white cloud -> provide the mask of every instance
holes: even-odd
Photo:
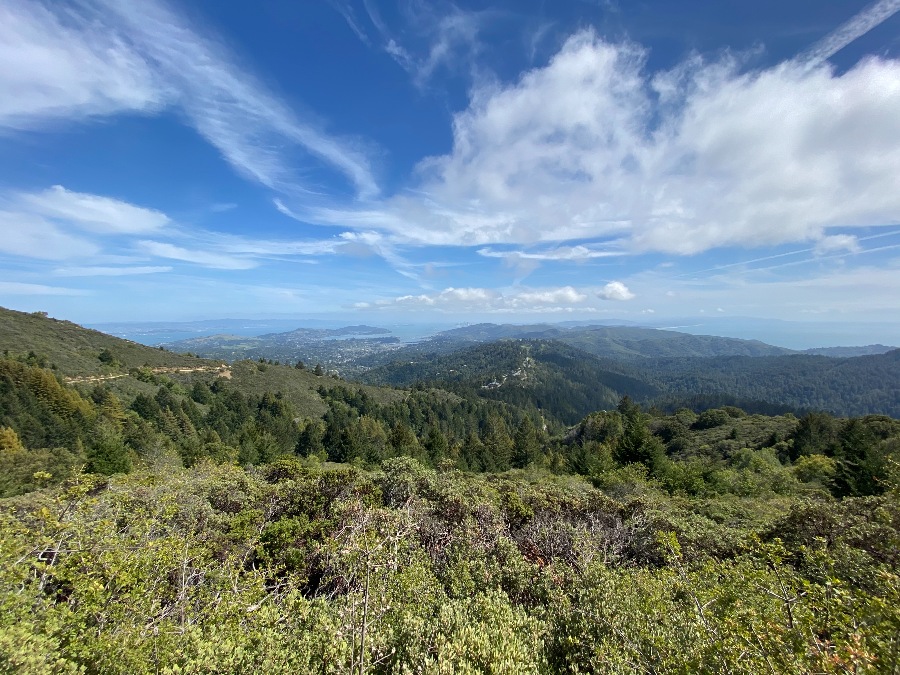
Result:
[[[849,253],[856,253],[862,251],[857,237],[850,235],[833,235],[825,237],[818,242],[814,250],[817,255],[821,255],[838,252],[845,251]]]
[[[166,266],[143,266],[121,267],[93,266],[80,267],[58,268],[53,271],[54,276],[73,277],[116,276],[143,275],[148,274],[162,273],[172,271],[172,267]]]
[[[464,11],[454,7],[451,13],[438,17],[426,12],[427,28],[431,41],[427,56],[417,62],[408,57],[396,60],[409,70],[418,86],[424,86],[436,71],[441,67],[456,68],[474,55],[478,47],[477,40],[480,29],[480,19],[477,13]],[[400,48],[394,43],[395,51]]]
[[[523,74],[517,82],[481,84],[472,90],[470,105],[453,117],[453,151],[421,162],[416,189],[362,209],[322,209],[305,214],[313,222],[386,231],[405,242],[436,245],[479,245],[574,241],[614,242],[625,251],[693,254],[721,246],[751,247],[818,240],[830,229],[900,223],[900,192],[896,185],[900,160],[900,61],[869,58],[843,73],[790,61],[765,70],[748,71],[731,55],[710,62],[695,56],[669,72],[647,72],[644,51],[635,44],[609,44],[587,30],[572,36],[548,65]]]
[[[467,66],[473,68],[474,58],[479,50],[478,36],[486,13],[482,13],[463,10],[453,4],[439,5],[435,3],[412,2],[400,5],[406,25],[400,33],[412,46],[408,47],[401,44],[381,16],[374,3],[369,0],[363,0],[363,5],[372,27],[377,34],[378,46],[409,74],[417,87],[424,88],[439,69],[454,71]],[[372,41],[361,25],[352,6],[343,0],[329,0],[332,7],[341,14],[351,29],[365,45],[372,46]]]
[[[99,253],[99,248],[91,242],[64,232],[54,224],[37,215],[0,211],[0,252],[17,256],[46,260],[61,260],[82,258]]]
[[[75,224],[82,229],[105,234],[133,234],[150,232],[160,229],[170,222],[168,217],[161,212],[107,197],[70,191],[61,186],[57,185],[39,193],[19,193],[16,200],[22,208],[37,214]]]
[[[551,305],[564,304],[574,304],[579,303],[587,299],[587,295],[578,291],[569,285],[561,288],[541,291],[522,292],[517,295],[515,299],[520,302],[529,305],[538,305],[547,304]]]
[[[400,296],[391,300],[381,301],[368,305],[383,308],[388,307],[431,308],[448,313],[470,312],[475,313],[486,313],[547,312],[570,311],[577,307],[579,311],[592,311],[591,307],[582,307],[582,303],[588,299],[589,295],[570,286],[536,289],[515,288],[502,290],[472,287],[462,288],[450,287],[436,293]]]
[[[366,45],[370,45],[371,42],[367,34],[360,25],[353,9],[349,4],[344,4],[336,0],[329,0],[329,4],[337,11],[341,14],[348,26],[359,39]]]
[[[811,64],[817,64],[829,58],[860,37],[890,18],[900,10],[900,0],[878,0],[870,5],[818,42],[803,54],[801,59]]]
[[[623,283],[616,280],[605,285],[597,294],[601,299],[608,300],[625,301],[633,299],[636,295]]]
[[[137,3],[108,0],[84,0],[73,5],[29,3],[8,3],[0,8],[0,89],[8,94],[0,99],[0,128],[32,129],[54,120],[75,120],[125,111],[152,112],[168,105],[180,108],[194,128],[221,152],[223,156],[238,172],[269,187],[288,190],[302,187],[284,150],[299,147],[348,177],[360,194],[371,196],[379,191],[361,143],[331,136],[317,124],[299,117],[236,63],[222,45],[195,32],[182,17],[159,1],[147,0]]]
[[[0,281],[0,294],[7,295],[27,296],[38,295],[77,296],[88,295],[87,291],[83,290],[29,283]]]
[[[543,251],[500,251],[488,247],[480,249],[476,252],[481,256],[506,259],[519,260],[552,261],[583,261],[602,258],[615,257],[626,255],[625,251],[605,249],[580,245],[574,246],[561,246]]]
[[[702,280],[664,276],[652,270],[629,277],[629,286],[642,298],[663,297],[666,301],[656,307],[658,315],[683,318],[695,315],[705,308],[705,314],[717,313],[718,308],[726,309],[728,315],[736,317],[763,317],[793,321],[806,309],[844,321],[851,317],[889,321],[900,314],[900,276],[895,269],[866,266],[847,268],[821,264],[802,277],[776,275],[770,270],[726,271]]]
[[[55,11],[37,2],[27,3],[13,2],[0,5],[0,89],[5,93],[0,99],[0,128],[31,129],[53,120],[106,115],[125,110],[150,111],[161,106],[168,95],[144,58],[132,50],[117,32],[74,12]]]
[[[240,270],[253,268],[258,265],[254,260],[244,257],[211,252],[186,249],[169,243],[149,240],[138,241],[138,247],[145,252],[153,256],[193,263],[206,267],[221,269]]]
[[[414,265],[400,255],[397,251],[394,239],[386,237],[378,231],[349,231],[339,234],[342,242],[327,252],[335,252],[340,251],[347,254],[363,256],[375,254],[383,258],[396,272],[410,279],[418,280],[420,275],[415,269],[421,265]],[[282,200],[275,198],[273,202],[277,210],[288,217],[304,223],[308,220],[301,215],[295,212],[285,205]],[[357,218],[356,226],[362,226],[366,224]],[[350,226],[355,223],[346,223]]]
[[[195,236],[206,242],[209,247],[224,254],[277,258],[296,256],[315,256],[333,254],[339,251],[347,245],[345,240],[341,237],[322,240],[269,240],[215,233],[202,233]]]

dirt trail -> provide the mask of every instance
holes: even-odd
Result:
[[[63,380],[68,384],[93,383],[126,377],[128,374],[114,374],[110,375],[93,376],[73,377],[67,377]]]
[[[205,372],[216,373],[221,377],[227,379],[231,379],[232,375],[231,368],[226,364],[222,364],[218,366],[180,367],[158,367],[150,369],[154,374],[175,373],[180,373]],[[95,383],[116,379],[128,376],[127,372],[126,373],[116,374],[89,376],[71,377],[64,378],[67,384]]]

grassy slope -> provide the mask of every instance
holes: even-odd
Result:
[[[0,351],[8,350],[11,355],[27,354],[30,350],[57,366],[57,371],[65,376],[78,377],[108,374],[117,370],[99,361],[98,356],[103,349],[108,349],[125,370],[146,365],[153,367],[196,367],[205,365],[212,366],[213,362],[152,348],[82,327],[71,322],[0,308]]]
[[[231,366],[231,377],[227,385],[242,392],[260,395],[268,391],[280,392],[293,404],[296,411],[301,417],[320,417],[328,409],[317,392],[320,385],[329,388],[340,385],[353,389],[362,389],[378,403],[386,403],[404,398],[408,393],[401,390],[370,386],[364,386],[335,379],[329,376],[315,376],[311,370],[299,370],[290,366],[262,364],[252,361],[245,360],[236,362]],[[198,373],[187,377],[176,375],[172,378],[188,383],[194,378],[199,378],[209,382],[216,378],[214,374]]]
[[[27,355],[31,351],[57,367],[53,370],[68,380],[77,378],[73,384],[86,393],[101,381],[126,403],[139,393],[154,395],[159,385],[142,382],[128,374],[129,369],[148,366],[159,374],[189,387],[195,378],[210,382],[220,376],[220,362],[175,353],[150,347],[85,328],[71,322],[0,308],[0,352],[7,350],[11,356]],[[229,371],[228,386],[246,393],[261,394],[267,391],[280,392],[293,404],[298,415],[305,417],[319,417],[327,410],[317,392],[319,386],[332,387],[340,383],[353,389],[362,388],[378,402],[385,403],[405,397],[405,391],[346,383],[326,376],[318,377],[308,370],[243,361],[234,364]],[[98,357],[105,348],[112,353],[118,364],[111,365],[101,362]],[[173,369],[192,369],[191,372],[179,372]]]

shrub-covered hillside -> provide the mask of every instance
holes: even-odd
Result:
[[[581,479],[536,472],[478,476],[426,469],[414,460],[397,457],[373,472],[284,460],[253,470],[204,462],[189,470],[150,470],[109,479],[82,475],[57,488],[6,501],[0,519],[0,670],[21,673],[385,673],[408,672],[461,673],[765,673],[892,673],[898,670],[900,512],[895,493],[841,501],[770,498],[672,500],[638,479],[614,498]]]

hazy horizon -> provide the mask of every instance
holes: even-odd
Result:
[[[624,320],[558,319],[537,318],[525,320],[447,320],[442,322],[433,320],[411,321],[408,316],[401,320],[376,320],[371,316],[351,316],[339,317],[296,317],[274,316],[204,318],[191,321],[133,321],[87,322],[84,326],[153,346],[184,339],[225,333],[246,336],[285,332],[299,328],[340,328],[348,326],[363,325],[384,328],[403,341],[417,340],[445,330],[482,323],[521,325],[543,324],[561,326],[577,324],[588,325],[627,326],[674,331],[697,335],[709,335],[759,341],[786,348],[800,350],[825,347],[882,345],[900,347],[900,327],[889,324],[868,325],[869,334],[880,338],[861,340],[855,339],[857,326],[840,323],[775,321],[745,317],[734,319],[684,319],[684,323],[649,320],[641,322]]]

